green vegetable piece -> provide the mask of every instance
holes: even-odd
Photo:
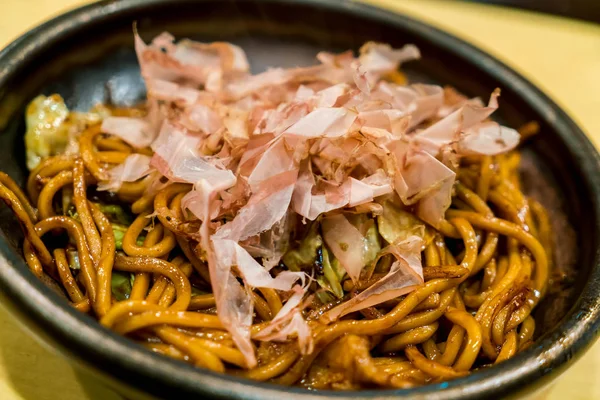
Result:
[[[67,208],[66,215],[74,219],[79,222],[81,222],[77,211],[76,210],[75,206],[72,204]]]
[[[320,291],[316,293],[316,296],[322,304],[327,304],[332,302],[336,299],[335,298],[330,292]]]
[[[48,97],[41,95],[32,100],[28,106],[26,112],[26,126],[25,141],[27,166],[30,170],[36,167],[43,158],[62,153],[66,147],[68,140],[68,127],[65,123],[69,115],[69,111],[61,96],[55,94]]]
[[[81,268],[78,253],[76,250],[72,249],[67,249],[66,254],[69,266],[71,269],[78,270]]]
[[[292,271],[300,271],[302,267],[311,266],[314,262],[317,256],[317,251],[323,244],[323,240],[318,230],[318,222],[313,222],[306,237],[302,241],[298,247],[287,252],[282,259],[283,263]]]
[[[122,301],[128,299],[131,293],[132,285],[132,275],[133,274],[119,271],[113,271],[111,279],[111,287],[113,296],[119,301]]]
[[[323,276],[319,276],[317,280],[321,285],[321,286],[330,291],[338,298],[342,298],[344,294],[341,281],[345,274],[345,271],[336,258],[330,259],[329,253],[324,245],[322,251],[322,256]]]
[[[127,230],[127,227],[121,225],[115,224],[111,224],[111,225],[113,229],[113,233],[115,240],[115,246],[116,250],[122,250],[123,239],[125,234]]]
[[[95,108],[86,113],[70,112],[61,96],[57,94],[49,96],[40,95],[32,100],[27,107],[25,116],[26,122],[25,144],[26,152],[26,164],[30,170],[36,167],[43,158],[63,153],[68,146],[72,131],[83,129],[86,125],[99,123],[104,118],[110,114],[107,109]]]
[[[124,210],[122,206],[114,204],[110,204],[94,203],[107,217],[110,221],[121,225],[128,226],[133,222],[132,218],[128,212]]]
[[[70,112],[62,97],[57,94],[49,96],[41,95],[32,100],[27,107],[25,114],[25,151],[27,159],[27,168],[32,169],[36,167],[43,158],[64,153],[69,143],[73,130],[77,131],[90,124],[97,124],[110,114],[107,109],[95,108],[86,113],[76,112]]]
[[[113,233],[115,240],[115,244],[116,250],[122,250],[123,240],[127,230],[128,230],[128,226],[124,226],[116,223],[112,223],[111,225],[113,229]],[[136,240],[137,246],[143,246],[146,235],[140,235]]]
[[[140,235],[136,240],[137,247],[138,246],[143,246],[146,236],[147,235]]]
[[[383,205],[383,213],[377,217],[377,223],[379,230],[379,234],[390,244],[399,242],[413,235],[425,238],[425,224],[419,219],[409,212],[402,209],[390,201],[386,201]]]
[[[378,229],[374,219],[369,219],[369,222],[367,224],[368,227],[365,236],[365,242],[364,246],[366,251],[364,252],[365,264],[367,265],[374,261],[381,249]]]

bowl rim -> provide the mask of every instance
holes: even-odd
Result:
[[[28,270],[20,254],[14,251],[5,237],[0,234],[0,286],[3,303],[32,326],[42,327],[37,335],[49,340],[78,363],[110,380],[120,382],[144,393],[149,388],[176,387],[186,392],[224,398],[277,399],[282,393],[291,394],[296,398],[353,398],[383,399],[392,396],[440,399],[496,397],[509,394],[562,370],[575,356],[580,356],[593,342],[600,330],[600,215],[600,155],[585,134],[563,110],[529,81],[495,58],[463,40],[430,25],[399,13],[350,0],[263,0],[267,2],[308,5],[365,17],[394,25],[401,25],[421,38],[452,52],[465,62],[478,65],[485,73],[512,90],[541,116],[544,122],[553,128],[573,156],[590,199],[595,220],[593,235],[595,253],[590,277],[574,306],[551,333],[540,338],[534,346],[498,366],[477,371],[465,377],[446,382],[401,390],[368,390],[353,392],[310,392],[300,388],[281,387],[271,384],[251,381],[198,369],[186,364],[159,356],[112,332],[69,306],[56,294],[52,292]],[[30,30],[0,51],[0,91],[27,60],[93,21],[99,22],[118,14],[170,3],[192,2],[188,0],[103,0],[64,13]],[[122,382],[123,377],[131,378],[129,382]]]

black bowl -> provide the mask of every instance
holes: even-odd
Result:
[[[260,1],[120,0],[95,3],[59,17],[25,34],[0,53],[0,148],[5,149],[0,160],[0,168],[22,183],[26,173],[23,148],[24,106],[37,94],[61,93],[70,108],[85,110],[100,100],[129,105],[143,99],[144,89],[133,50],[132,21],[136,21],[145,40],[165,29],[176,36],[205,40],[229,40],[244,46],[255,72],[271,65],[292,66],[312,63],[318,50],[355,49],[368,40],[384,41],[396,46],[411,42],[419,46],[424,56],[422,60],[407,66],[408,75],[416,80],[450,84],[469,95],[487,97],[496,86],[502,89],[501,107],[497,117],[514,128],[530,120],[538,121],[543,133],[525,146],[523,163],[524,187],[551,210],[557,245],[555,260],[569,278],[555,284],[536,312],[539,336],[533,346],[502,364],[475,372],[468,377],[408,390],[343,393],[315,392],[254,382],[201,370],[157,355],[101,327],[95,320],[68,307],[67,301],[29,272],[20,252],[21,235],[17,223],[6,208],[0,209],[0,293],[4,304],[38,337],[71,358],[75,363],[131,397],[187,398],[194,396],[249,399],[312,398],[374,398],[405,397],[443,399],[497,398],[543,388],[595,340],[600,326],[600,248],[599,244],[600,178],[599,155],[583,133],[561,109],[521,76],[485,53],[441,31],[401,15],[349,1],[320,0]]]

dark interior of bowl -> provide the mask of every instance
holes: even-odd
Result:
[[[547,116],[541,115],[528,102],[524,101],[511,84],[502,84],[485,71],[485,59],[467,61],[459,48],[447,49],[423,35],[423,26],[396,20],[387,12],[354,12],[354,4],[344,2],[332,7],[329,2],[319,5],[315,2],[193,1],[131,1],[116,14],[111,7],[119,2],[107,3],[106,10],[87,22],[85,28],[72,29],[36,53],[35,57],[22,61],[17,72],[0,90],[0,145],[3,150],[0,168],[22,183],[27,174],[24,162],[24,112],[27,102],[39,94],[60,93],[71,109],[86,110],[98,102],[131,105],[143,99],[145,91],[133,49],[132,24],[135,20],[142,37],[146,40],[163,31],[169,31],[178,38],[187,37],[202,41],[222,40],[237,43],[247,51],[254,73],[271,66],[294,66],[314,64],[317,51],[355,49],[368,40],[383,41],[397,47],[407,43],[416,43],[423,54],[422,60],[408,64],[404,68],[412,80],[451,85],[467,95],[486,98],[498,85],[502,91],[500,110],[494,116],[508,126],[517,127],[533,119],[541,123],[541,133],[524,146],[522,166],[524,190],[539,200],[549,209],[556,238],[556,251],[553,259],[567,278],[554,281],[550,292],[535,312],[539,333],[550,332],[575,302],[590,273],[594,253],[595,239],[592,234],[596,215],[585,214],[592,208],[576,159],[552,127],[546,124]],[[22,237],[18,224],[5,206],[0,211],[0,229],[15,250],[19,252]]]

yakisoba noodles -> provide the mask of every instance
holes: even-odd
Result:
[[[155,352],[205,368],[258,380],[318,389],[403,388],[459,377],[479,368],[503,361],[531,345],[536,327],[531,311],[545,294],[551,262],[551,228],[544,207],[521,192],[516,147],[523,137],[537,131],[531,124],[520,133],[488,119],[497,108],[499,91],[493,92],[488,104],[436,85],[407,84],[398,65],[420,56],[414,45],[396,50],[385,44],[366,43],[358,55],[319,53],[317,66],[287,69],[274,68],[252,76],[243,50],[229,43],[176,42],[164,33],[147,46],[136,34],[136,49],[148,92],[146,104],[128,109],[100,105],[86,113],[69,112],[59,95],[35,98],[27,109],[27,163],[31,172],[24,193],[5,173],[0,175],[0,195],[16,215],[24,231],[23,254],[33,274],[54,278],[74,307],[97,318],[101,324]]]

